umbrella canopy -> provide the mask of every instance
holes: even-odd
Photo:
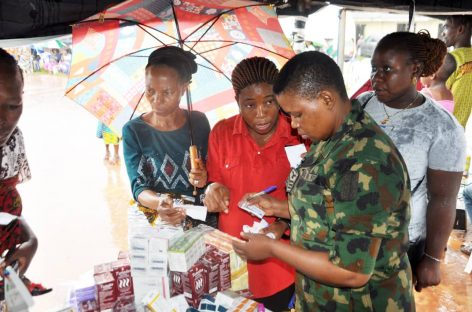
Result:
[[[270,59],[280,67],[294,54],[283,33],[274,10],[272,6],[250,1],[226,0],[177,0],[171,1],[131,0],[109,9],[105,12],[91,17],[73,26],[72,48],[73,52],[72,62],[66,95],[84,107],[117,133],[121,133],[121,128],[131,117],[135,108],[139,102],[138,111],[145,111],[150,108],[144,97],[144,70],[149,54],[157,48],[169,45],[177,45],[197,55],[198,72],[194,74],[190,88],[192,97],[193,108],[217,118],[221,117],[218,112],[227,111],[227,105],[235,101],[230,79],[232,70],[242,59],[253,56],[264,56]]]

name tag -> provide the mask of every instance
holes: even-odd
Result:
[[[300,178],[307,182],[311,182],[315,181],[318,176],[317,174],[313,173],[314,169],[315,168],[309,167],[303,167],[298,169],[292,169],[287,179],[286,184],[286,189],[288,193],[290,193]]]
[[[287,179],[286,184],[286,189],[287,193],[290,193],[292,190],[295,184],[298,179],[299,175],[297,169],[292,169]]]
[[[313,168],[301,168],[300,172],[300,176],[306,181],[309,182],[313,182],[316,178],[318,175],[314,173],[313,172]]]

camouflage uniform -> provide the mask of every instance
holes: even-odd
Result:
[[[406,167],[402,158],[392,142],[369,116],[362,111],[359,102],[354,101],[352,109],[340,129],[328,140],[313,144],[301,165],[292,171],[287,182],[287,186],[292,224],[291,240],[294,245],[314,251],[328,252],[330,261],[341,268],[364,274],[372,274],[368,283],[363,287],[355,289],[331,287],[311,279],[298,272],[296,279],[296,311],[415,311],[412,289],[412,274],[406,251],[408,247],[408,236],[410,185]],[[379,252],[374,252],[380,244]]]

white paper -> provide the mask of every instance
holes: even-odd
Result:
[[[5,226],[9,225],[12,221],[17,219],[19,217],[5,212],[0,212],[0,224],[1,226]]]
[[[5,272],[8,276],[5,277],[5,298],[7,307],[9,311],[23,312],[27,312],[28,310],[34,303],[33,299],[31,295],[24,284],[20,279],[17,274],[15,270],[8,266],[5,270]]]
[[[240,208],[257,217],[260,219],[261,219],[264,217],[265,213],[264,211],[255,205],[253,205],[249,204],[246,200],[238,202],[238,205]]]
[[[469,257],[469,259],[464,270],[464,272],[470,274],[472,271],[472,253]]]
[[[297,144],[299,145],[288,146],[284,147],[291,167],[294,168],[298,167],[298,166],[301,162],[303,158],[302,159],[301,155],[307,152],[306,147],[304,144]]]
[[[177,208],[181,208],[185,209],[187,215],[196,220],[206,221],[207,212],[207,208],[206,206],[202,206],[192,205],[184,204],[186,205],[179,205],[175,207]]]
[[[169,299],[169,302],[172,307],[173,308],[178,312],[185,312],[189,306],[185,298],[184,294],[179,294],[181,295],[175,296]]]

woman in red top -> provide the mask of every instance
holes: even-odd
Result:
[[[285,146],[300,144],[300,138],[292,132],[289,119],[280,112],[272,88],[278,74],[276,66],[266,58],[254,57],[241,61],[232,72],[232,81],[236,99],[241,114],[218,122],[210,133],[208,152],[207,168],[210,184],[207,188],[204,201],[209,211],[219,212],[219,229],[238,238],[244,224],[252,226],[254,221],[261,220],[238,208],[238,203],[245,194],[258,192],[272,185],[277,186],[277,190],[270,194],[281,199],[286,199],[285,181],[290,171],[290,165],[285,152]],[[286,310],[293,293],[294,272],[293,268],[276,259],[270,259],[256,263],[248,263],[249,289],[257,300],[273,311]],[[277,222],[271,216],[265,220],[270,224],[270,231],[279,233],[278,238],[287,228],[287,224],[281,221]]]

